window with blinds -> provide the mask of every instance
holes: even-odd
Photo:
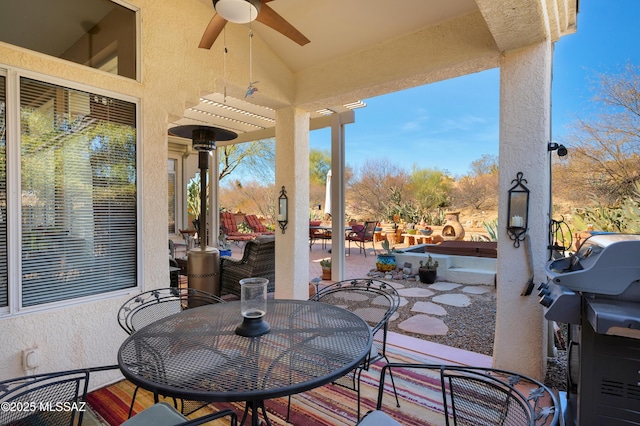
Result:
[[[6,167],[6,78],[0,75],[0,308],[8,307],[8,275],[7,252],[7,202]]]
[[[137,223],[136,104],[122,100],[63,87],[22,77],[20,83],[21,220],[22,232],[22,306],[31,306],[137,286]]]

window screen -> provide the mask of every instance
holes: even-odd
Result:
[[[22,306],[30,306],[96,294],[136,286],[136,192],[136,104],[42,82],[22,77],[20,81],[20,110],[22,257]]]

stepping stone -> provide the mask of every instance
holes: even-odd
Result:
[[[491,291],[491,289],[486,286],[467,286],[462,289],[463,292],[471,294],[476,294],[478,295],[487,293]]]
[[[394,321],[398,319],[399,318],[399,314],[398,312],[394,312],[391,316],[388,321]]]
[[[438,282],[429,286],[430,289],[441,291],[447,291],[455,289],[461,286],[461,284],[452,283],[448,282]]]
[[[371,304],[371,305],[382,306],[388,306],[389,303],[387,298],[381,295],[379,295],[372,299]]]
[[[407,297],[430,297],[434,295],[434,292],[428,289],[422,288],[405,288],[407,289],[402,289],[397,292],[402,296]]]
[[[441,319],[432,317],[427,315],[415,315],[397,325],[402,330],[409,332],[426,335],[446,335],[448,331],[448,327]]]
[[[442,316],[447,314],[447,311],[440,305],[430,302],[424,302],[420,301],[415,303],[411,310],[413,312],[417,312],[426,314]]]
[[[400,307],[406,306],[409,302],[405,297],[400,297],[400,301],[399,306]]]
[[[398,282],[395,282],[391,283],[391,286],[397,290],[401,289],[405,287],[405,285]]]
[[[469,297],[465,295],[461,294],[445,294],[436,296],[431,299],[435,302],[447,305],[459,307],[465,307],[470,305],[471,301]]]

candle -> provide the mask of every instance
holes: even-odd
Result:
[[[522,227],[523,223],[523,217],[521,216],[513,216],[511,219],[511,226],[514,227]]]

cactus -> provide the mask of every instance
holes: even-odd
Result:
[[[428,257],[426,263],[422,263],[424,262],[419,260],[420,268],[430,269],[431,270],[435,270],[439,266],[438,261],[433,261],[431,255],[428,255]]]
[[[586,224],[592,224],[594,229],[608,232],[631,233],[640,233],[640,184],[636,184],[636,189],[633,196],[623,198],[619,205],[609,206],[603,205],[599,202],[593,207],[589,207],[575,211],[575,213],[579,220]]]

